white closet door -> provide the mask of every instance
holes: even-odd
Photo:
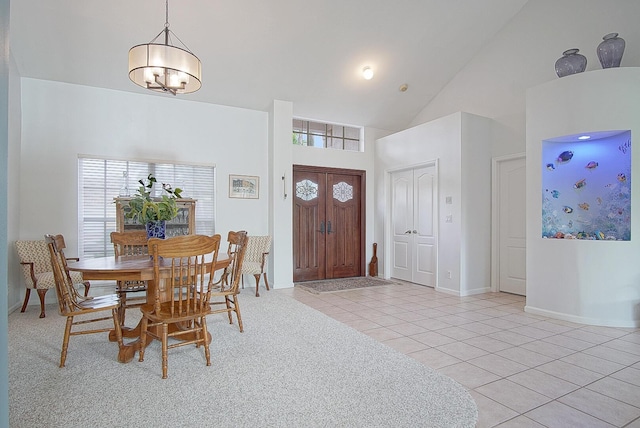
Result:
[[[498,257],[499,265],[499,282],[498,287],[499,291],[508,292],[521,295],[526,295],[526,204],[525,193],[526,181],[525,158],[520,158],[499,163],[499,229],[499,253]]]
[[[395,172],[391,176],[391,183],[392,205],[391,209],[392,225],[392,268],[391,277],[417,283],[423,285],[435,287],[437,275],[437,237],[435,221],[437,185],[435,165],[411,170]]]

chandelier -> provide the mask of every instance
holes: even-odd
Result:
[[[144,88],[160,92],[167,92],[173,95],[196,92],[201,86],[201,62],[169,28],[168,7],[168,0],[166,0],[166,20],[164,28],[153,40],[147,44],[136,45],[129,50],[129,78],[136,84]],[[183,47],[177,47],[172,44],[171,36],[175,37]],[[155,43],[162,35],[165,43]]]

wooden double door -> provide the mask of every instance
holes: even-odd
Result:
[[[293,278],[294,282],[362,276],[364,269],[364,190],[365,171],[314,167],[294,165],[293,180],[293,263],[294,267]]]

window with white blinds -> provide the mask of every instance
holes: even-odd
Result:
[[[113,255],[113,247],[110,241],[110,233],[116,229],[116,207],[113,199],[128,192],[132,197],[140,185],[138,180],[147,178],[148,174],[153,174],[159,183],[167,183],[174,187],[183,188],[182,197],[196,199],[196,233],[210,235],[215,234],[215,166],[142,162],[80,157],[78,163],[79,255],[83,258],[89,258]],[[154,187],[160,197],[162,189],[159,185]]]

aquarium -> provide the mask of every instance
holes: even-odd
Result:
[[[616,130],[584,133],[542,140],[542,238],[557,239],[607,240],[626,241],[631,240],[631,130]]]

